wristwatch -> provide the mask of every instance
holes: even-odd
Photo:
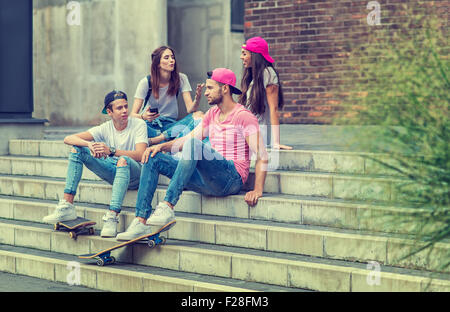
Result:
[[[116,151],[117,150],[113,147],[110,147],[111,154],[110,152],[109,157],[113,157],[115,155]]]

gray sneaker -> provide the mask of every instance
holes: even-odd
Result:
[[[101,233],[101,237],[116,237],[117,233],[117,224],[119,223],[119,219],[115,212],[110,210],[102,217],[103,223],[103,227]]]
[[[152,231],[151,227],[142,223],[136,218],[135,218],[130,225],[126,231],[122,233],[119,233],[116,238],[118,240],[132,240],[141,236],[152,233]]]
[[[160,202],[155,209],[151,215],[148,219],[146,223],[150,225],[152,225],[163,226],[172,221],[175,220],[175,217],[173,209],[169,207],[166,203]]]
[[[75,220],[77,217],[75,206],[72,204],[63,199],[61,199],[57,205],[53,213],[43,218],[43,222],[48,223],[55,223],[59,222]]]

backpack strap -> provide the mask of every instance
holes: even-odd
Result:
[[[152,92],[151,77],[152,76],[148,75],[145,77],[147,78],[148,86],[148,91],[146,96],[142,107],[141,109],[142,111],[148,102]],[[180,89],[178,89],[176,95],[176,97],[177,99],[180,92]]]
[[[151,76],[149,75],[147,75],[148,89],[147,95],[146,96],[144,102],[143,108],[144,108],[149,100],[150,97],[152,92],[151,80]]]
[[[144,106],[146,105],[151,95],[152,91],[151,80],[151,76],[149,75],[147,75],[148,89],[148,91],[144,101]],[[180,92],[180,89],[178,89],[176,95],[177,99]]]

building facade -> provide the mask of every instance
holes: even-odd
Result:
[[[283,83],[285,99],[285,105],[281,113],[280,121],[284,123],[323,124],[332,123],[334,115],[341,110],[345,97],[336,89],[342,90],[344,85],[351,91],[355,70],[346,63],[353,49],[363,49],[368,42],[368,36],[381,36],[380,30],[389,26],[394,29],[408,22],[410,11],[414,14],[434,14],[444,21],[448,28],[450,1],[386,0],[371,1],[367,0],[343,0],[337,1],[317,0],[245,0],[245,38],[260,36],[266,39]]]
[[[224,0],[82,0],[78,1],[58,0],[33,0],[33,48],[34,118],[47,118],[51,126],[88,126],[95,125],[105,120],[105,116],[100,113],[105,93],[113,89],[120,89],[127,93],[131,107],[138,82],[149,73],[151,63],[150,56],[153,50],[162,45],[169,45],[175,48],[180,71],[188,75],[194,93],[196,85],[206,79],[206,72],[217,67],[227,67],[233,69],[239,76],[242,67],[239,57],[244,36],[242,31],[231,31],[231,12],[230,1]],[[184,116],[186,110],[180,96],[179,103],[180,118]],[[200,109],[205,111],[209,108],[206,100],[202,99]]]
[[[188,75],[193,91],[197,84],[204,81],[206,72],[217,67],[227,67],[235,71],[239,82],[242,75],[242,64],[239,57],[242,43],[251,36],[260,36],[267,40],[282,82],[285,100],[280,119],[281,123],[330,124],[345,100],[335,89],[347,85],[351,90],[351,81],[354,70],[346,62],[353,48],[365,47],[368,36],[377,35],[377,31],[384,27],[402,23],[409,19],[404,9],[405,5],[413,8],[431,10],[448,21],[449,1],[389,0],[370,1],[352,0],[335,1],[325,0],[82,0],[78,1],[58,0],[33,0],[33,45],[34,117],[48,119],[51,125],[62,126],[95,125],[106,118],[99,113],[104,95],[111,89],[120,89],[128,93],[130,106],[139,80],[148,74],[150,66],[150,53],[159,46],[167,44],[175,48],[181,71]],[[184,104],[179,100],[180,118],[185,114]],[[209,107],[203,98],[199,109],[206,111]]]

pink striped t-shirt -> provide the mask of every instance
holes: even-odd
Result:
[[[259,131],[259,126],[257,118],[248,110],[240,104],[236,103],[235,107],[223,122],[219,122],[220,110],[216,105],[208,110],[203,119],[203,132],[204,136],[208,136],[213,149],[222,155],[225,159],[233,161],[236,169],[245,184],[249,174],[250,160],[250,154],[248,145],[245,138]]]

